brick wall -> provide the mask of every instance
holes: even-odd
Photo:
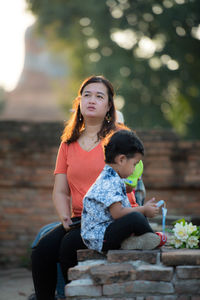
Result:
[[[53,172],[57,151],[60,141],[60,137],[63,127],[63,123],[38,123],[6,121],[0,121],[0,128],[0,237],[0,263],[19,263],[27,254],[27,250],[40,227],[50,222],[58,220],[52,203]],[[138,134],[144,142],[146,153],[144,160],[144,180],[147,190],[147,199],[154,195],[157,200],[164,199],[167,201],[168,215],[187,215],[200,216],[200,141],[188,142],[179,140],[173,133],[166,131],[154,131],[142,132],[138,131]]]

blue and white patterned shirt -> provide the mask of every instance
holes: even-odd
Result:
[[[83,202],[83,207],[81,223],[81,235],[84,242],[87,247],[101,252],[103,244],[104,236],[106,228],[114,221],[109,211],[109,207],[114,203],[121,202],[123,207],[131,207],[130,203],[126,194],[126,189],[124,181],[119,176],[115,170],[111,167],[106,164],[103,170],[95,182],[88,191],[85,196]]]

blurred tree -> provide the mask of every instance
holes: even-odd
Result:
[[[190,138],[200,138],[200,71],[200,0],[194,0],[131,0],[109,0],[105,1],[89,0],[85,1],[79,0],[26,0],[30,9],[38,18],[38,29],[49,38],[48,39],[55,50],[65,49],[68,57],[68,63],[71,67],[70,82],[72,94],[68,95],[68,102],[74,97],[81,80],[92,74],[103,74],[113,83],[117,93],[116,102],[118,108],[122,110],[125,116],[126,123],[133,128],[173,128],[182,136]]]

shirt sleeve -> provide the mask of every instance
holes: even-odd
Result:
[[[66,143],[62,142],[60,145],[57,156],[55,168],[54,173],[54,175],[59,174],[66,174],[67,172],[67,161],[68,145]]]
[[[125,186],[123,186],[121,182],[117,181],[109,182],[109,186],[108,183],[104,181],[104,195],[101,195],[101,199],[103,203],[107,208],[111,206],[114,203],[118,202],[122,202],[122,201],[126,196]]]

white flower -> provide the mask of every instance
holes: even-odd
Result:
[[[190,236],[186,242],[186,248],[192,248],[197,246],[198,244],[198,240],[199,240],[197,236]]]
[[[189,238],[188,237],[187,226],[186,228],[183,224],[183,222],[179,223],[176,223],[173,230],[174,232],[175,237],[178,239],[179,239],[184,242],[185,241]]]
[[[190,221],[189,225],[187,222],[186,225],[188,234],[190,234],[197,230],[197,226],[192,224]]]
[[[179,239],[174,236],[173,243],[174,247],[176,248],[180,248],[182,246],[183,242]]]
[[[173,230],[172,230],[174,234],[171,239],[170,244],[174,246],[176,248],[198,248],[198,245],[200,237],[200,228],[198,228],[195,224],[194,226],[191,222],[189,223],[185,222],[184,218],[175,224]]]

